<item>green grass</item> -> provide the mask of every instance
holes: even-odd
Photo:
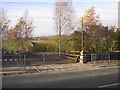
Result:
[[[31,40],[31,42],[38,43],[44,43],[48,41],[44,40]]]

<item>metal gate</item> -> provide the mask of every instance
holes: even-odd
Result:
[[[4,71],[6,67],[8,69],[9,67],[9,70],[12,66],[12,70],[21,70],[25,70],[26,64],[25,62],[26,62],[25,59],[26,61],[26,57],[25,54],[17,51],[11,51],[13,52],[7,51],[2,51],[2,68]],[[13,68],[14,68],[15,69],[13,69]]]

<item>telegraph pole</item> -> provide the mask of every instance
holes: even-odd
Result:
[[[61,27],[59,27],[59,61],[61,57]]]
[[[80,54],[80,63],[83,64],[84,63],[83,60],[83,28],[84,30],[83,23],[83,16],[82,19],[82,26],[81,24],[82,30],[82,38],[81,42],[82,46],[82,50]]]
[[[83,16],[82,19],[82,53],[83,51],[83,28],[84,30],[83,25]]]
[[[120,0],[118,3],[118,28],[120,28]]]

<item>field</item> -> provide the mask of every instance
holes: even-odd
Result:
[[[31,42],[36,43],[46,43],[48,41],[44,40],[31,40]]]

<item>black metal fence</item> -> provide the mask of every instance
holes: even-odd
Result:
[[[65,54],[66,56],[65,52],[61,52],[60,56],[59,53],[60,52],[48,52],[34,53],[26,52],[28,53],[14,52],[6,51],[2,51],[2,61],[1,59],[2,63],[2,66],[5,67],[14,67],[12,66],[18,67],[22,67],[26,65],[30,65],[39,64],[43,62],[47,62],[50,61],[50,62],[54,61],[58,61],[65,60]]]
[[[94,61],[105,60],[120,60],[120,52],[98,52],[94,53],[88,53],[84,54],[83,58],[84,60],[84,62]]]
[[[35,61],[33,60],[42,61],[50,61],[59,60],[63,60],[67,57],[69,56],[64,52],[62,52],[60,57],[59,58],[59,53],[57,52],[45,52],[33,54],[34,53],[25,53],[9,52],[9,53],[7,52],[5,53],[3,53],[2,56],[2,61],[5,62],[16,62],[17,65],[17,61],[20,65],[20,63],[23,64],[24,64],[25,59],[26,60],[30,60],[28,61],[32,60]],[[105,60],[120,60],[120,52],[97,52],[95,53],[85,53],[83,54],[83,58],[84,62],[94,61]],[[77,58],[75,57],[80,57],[80,55],[78,51],[76,55],[76,52],[75,55],[71,54],[70,55],[74,56],[75,60]]]
[[[26,53],[26,59],[29,60],[33,60],[46,61],[51,61],[60,60],[64,60],[65,58],[65,54],[66,56],[65,52],[61,52],[59,56],[59,52],[42,52],[40,53]]]

